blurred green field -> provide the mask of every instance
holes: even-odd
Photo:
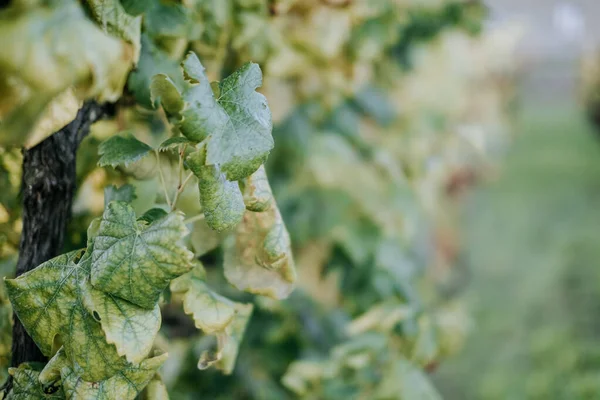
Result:
[[[436,381],[446,399],[600,399],[600,208],[600,136],[587,122],[568,94],[538,102],[526,98],[516,125],[517,136],[498,177],[475,193],[464,209],[464,261],[469,272],[469,288],[465,299],[473,313],[475,325],[464,352],[443,365],[436,375]]]

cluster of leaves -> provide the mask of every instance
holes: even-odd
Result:
[[[476,1],[266,0],[171,1],[89,0],[80,2],[22,2],[6,12],[6,29],[11,35],[21,35],[40,18],[65,18],[76,27],[48,22],[44,33],[50,39],[42,60],[57,76],[51,89],[37,84],[27,72],[32,60],[9,56],[13,48],[0,49],[1,92],[17,96],[5,106],[0,100],[0,144],[34,145],[74,115],[82,99],[118,100],[115,119],[97,123],[80,148],[77,173],[80,183],[66,247],[70,252],[7,284],[26,294],[13,299],[28,331],[44,328],[36,341],[52,361],[45,366],[27,365],[11,370],[17,389],[59,397],[91,398],[90,390],[98,390],[107,398],[128,398],[146,386],[146,399],[160,398],[166,385],[173,398],[437,398],[425,372],[458,349],[470,323],[452,296],[458,285],[450,265],[457,259],[451,221],[439,221],[439,210],[456,198],[452,183],[478,165],[489,141],[502,140],[504,95],[493,82],[483,88],[473,82],[488,81],[493,62],[472,63],[480,39],[474,36],[483,7]],[[45,327],[30,314],[32,298],[61,299]],[[62,76],[69,57],[57,57],[65,48],[79,53],[87,68]],[[272,301],[289,296],[296,278],[289,237],[283,219],[288,223],[299,267],[298,287],[287,302]],[[105,362],[82,358],[77,339],[95,348]],[[71,319],[91,334],[80,337],[65,327]],[[472,114],[469,107],[483,99],[490,108]],[[47,281],[68,277],[59,289]],[[94,44],[69,45],[80,36]],[[231,376],[211,369],[197,373],[212,364]],[[194,320],[182,318],[179,304]],[[162,380],[154,373],[163,361]],[[237,289],[266,297],[251,297],[231,288]],[[126,304],[125,313],[115,310],[116,304]],[[243,336],[245,343],[233,368]]]
[[[148,176],[159,176],[164,195],[139,217],[131,203],[136,198],[134,186],[106,187],[103,216],[92,219],[87,232],[86,247],[63,254],[14,279],[5,281],[14,311],[44,355],[52,358],[45,366],[29,364],[9,370],[14,382],[10,398],[24,397],[134,399],[148,384],[147,399],[163,392],[157,371],[168,356],[156,342],[161,324],[160,303],[183,303],[183,311],[193,317],[194,325],[206,335],[213,335],[217,341],[202,352],[198,365],[201,370],[215,364],[227,374],[232,371],[244,331],[253,305],[235,302],[211,290],[206,281],[204,269],[185,241],[190,225],[205,224],[205,235],[216,240],[213,247],[224,241],[225,276],[238,289],[282,299],[292,291],[295,275],[289,236],[271,192],[263,165],[273,146],[271,115],[265,97],[254,90],[262,84],[262,73],[257,64],[248,63],[219,83],[211,83],[195,53],[188,53],[175,80],[164,74],[156,74],[146,83],[152,107],[161,105],[173,128],[173,135],[155,148],[137,139],[130,131],[112,136],[98,146],[98,166],[121,167],[123,176],[139,176],[144,167]],[[8,38],[41,28],[52,46],[44,48],[47,60],[31,60],[25,56],[3,61],[2,68],[11,74],[8,79],[19,84],[12,89],[32,92],[19,111],[11,109],[2,115],[3,144],[31,146],[66,123],[51,110],[55,102],[62,104],[64,90],[74,96],[75,113],[80,99],[116,100],[121,95],[129,69],[139,59],[142,25],[164,11],[149,9],[144,16],[136,16],[136,4],[113,1],[89,1],[84,7],[99,25],[88,19],[81,6],[73,2],[30,5],[16,5],[4,12],[3,18],[16,18],[17,23],[2,25]],[[51,88],[37,86],[24,67],[27,60],[29,69],[44,63],[58,75]],[[197,203],[186,221],[176,206],[189,183],[196,183]],[[94,59],[90,61],[82,54],[74,61],[61,52],[65,48],[78,52],[83,45]],[[43,42],[31,39],[31,46],[24,46],[23,54],[40,54],[34,47]],[[87,64],[80,77],[65,67],[77,69],[75,61]],[[164,167],[179,177],[175,188],[171,179],[165,180]],[[109,58],[102,55],[104,43],[114,44]],[[43,133],[31,134],[34,123],[43,125]],[[173,152],[178,159],[174,169],[169,161]],[[22,108],[35,110],[35,114],[25,116]],[[129,57],[119,57],[119,46]],[[150,35],[156,24],[144,28]],[[72,19],[77,28],[67,30]],[[78,35],[92,44],[80,43]],[[66,23],[57,23],[59,17],[67,19]],[[76,42],[72,48],[66,40]]]

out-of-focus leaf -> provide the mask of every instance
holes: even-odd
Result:
[[[144,221],[150,224],[168,215],[168,212],[163,209],[159,208],[152,208],[144,213],[139,219],[139,220]]]
[[[129,76],[127,84],[128,88],[134,95],[137,102],[147,108],[152,108],[150,86],[152,77],[160,73],[168,75],[178,85],[182,85],[183,81],[178,63],[170,58],[167,53],[157,48],[147,35],[143,35],[141,40],[142,46],[139,61],[136,67]]]
[[[150,35],[156,37],[187,37],[190,26],[189,10],[184,6],[175,2],[166,2],[158,0],[151,0],[152,6],[148,7],[144,22],[145,31]]]
[[[112,202],[106,208],[94,243],[91,281],[95,288],[127,300],[141,307],[149,309],[154,308],[162,292],[172,279],[192,269],[191,260],[194,255],[181,244],[181,240],[188,232],[179,213],[172,213],[150,224],[143,221],[137,221],[135,213],[130,205],[122,202]]]
[[[160,376],[157,373],[148,384],[145,389],[141,396],[141,400],[169,400],[168,392],[166,387]]]
[[[135,193],[135,189],[131,184],[127,184],[117,188],[116,186],[112,185],[107,186],[104,190],[104,201],[105,207],[112,201],[121,201],[129,203],[133,201],[137,197]]]
[[[77,250],[54,258],[42,264],[35,269],[14,279],[5,280],[11,302],[18,317],[40,349],[47,356],[52,355],[56,336],[59,336],[64,346],[66,355],[72,363],[76,363],[84,369],[83,378],[89,381],[96,381],[104,379],[116,373],[128,363],[118,355],[114,346],[106,342],[104,333],[99,323],[89,314],[84,305],[85,290],[92,258],[86,253],[78,264],[77,262],[83,250]]]
[[[24,147],[30,148],[38,144],[50,135],[64,127],[74,120],[81,105],[80,101],[71,87],[64,92],[55,97],[47,106],[37,121],[32,131],[24,144]]]
[[[120,0],[121,4],[123,8],[128,14],[136,16],[141,14],[152,6],[152,1],[148,0]]]
[[[53,7],[41,6],[25,11],[16,7],[5,9],[0,14],[0,73],[3,77],[2,96],[10,94],[15,96],[9,107],[0,107],[0,117],[3,121],[0,130],[1,141],[12,145],[25,143],[43,112],[47,110],[50,125],[43,123],[36,135],[36,142],[50,133],[46,131],[59,125],[73,112],[74,106],[65,107],[65,100],[61,97],[55,105],[48,106],[54,98],[73,86],[78,98],[83,99],[98,96],[99,101],[115,101],[121,94],[128,73],[133,61],[133,51],[120,41],[107,35],[87,18],[75,2],[67,1]]]
[[[271,117],[265,97],[254,90],[261,85],[262,76],[259,66],[252,63],[247,63],[219,84],[220,92],[219,97],[215,98],[204,68],[194,53],[190,53],[183,62],[184,76],[187,85],[181,94],[184,106],[181,111],[172,116],[183,135],[194,141],[201,141],[207,138],[206,153],[206,165],[219,165],[229,181],[235,181],[248,176],[259,168],[266,159],[273,146]],[[168,84],[164,76],[158,75],[154,79],[163,83],[154,85],[153,98],[169,98],[164,110],[179,109],[178,103],[173,98],[174,84]]]
[[[87,382],[82,379],[82,371],[77,366],[73,367],[65,367],[61,370],[62,384],[67,398],[75,400],[84,400],[88,399],[107,400],[121,399],[126,400],[133,400],[151,380],[157,371],[167,358],[167,353],[144,360],[139,365],[133,365],[121,371],[108,379],[96,382]]]
[[[86,0],[94,18],[103,28],[107,32],[124,40],[132,45],[133,49],[133,60],[136,64],[140,56],[141,40],[141,29],[142,17],[134,17],[127,13],[120,0]]]
[[[13,387],[6,400],[61,400],[65,398],[62,387],[58,386],[54,387],[44,387],[38,380],[40,373],[39,368],[42,366],[28,363],[24,363],[17,368],[10,368],[9,373],[13,378]]]
[[[166,140],[162,143],[159,145],[158,150],[161,151],[173,150],[178,148],[182,145],[190,144],[194,143],[185,137],[179,136],[177,137],[173,137]]]
[[[190,242],[196,256],[201,256],[214,249],[217,248],[226,236],[226,233],[220,233],[210,228],[204,219],[194,222],[191,229]]]
[[[126,166],[139,160],[151,151],[152,151],[152,148],[146,144],[136,139],[129,131],[123,134],[113,136],[104,142],[99,147],[99,153],[101,156],[97,164],[102,167],[109,166],[115,167],[121,165],[125,165]]]
[[[225,275],[229,282],[238,288],[238,289],[279,299],[287,297],[292,290],[296,275],[289,235],[281,217],[279,210],[274,201],[268,210],[261,212],[246,211],[242,221],[238,226],[234,234],[227,239],[224,244],[224,263]]]

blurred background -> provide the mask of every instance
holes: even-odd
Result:
[[[232,299],[256,304],[231,376],[214,370],[199,371],[195,365],[207,342],[183,315],[165,307],[161,339],[171,354],[161,373],[173,399],[403,399],[600,399],[600,83],[600,3],[596,0],[186,0],[161,2],[161,11],[144,17],[140,62],[130,76],[115,119],[96,123],[81,148],[78,163],[78,192],[65,251],[85,246],[85,228],[104,208],[104,188],[110,184],[132,184],[138,195],[132,204],[139,214],[162,200],[154,168],[142,162],[117,171],[96,167],[98,144],[125,127],[147,143],[160,144],[170,133],[163,118],[151,108],[148,86],[151,76],[160,71],[181,80],[177,64],[189,49],[196,52],[213,80],[223,78],[249,59],[259,63],[265,76],[262,88],[273,114],[275,146],[267,165],[270,181],[293,242],[299,282],[291,297],[282,303],[237,292],[223,279],[221,238],[201,221],[194,222],[188,244],[205,266],[210,286]],[[20,230],[20,150],[0,149],[0,266],[7,277],[14,271]],[[3,293],[0,297],[0,360],[5,367],[10,352],[10,307]],[[181,210],[199,213],[197,190],[182,193]]]

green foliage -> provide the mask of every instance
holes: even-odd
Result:
[[[132,163],[139,160],[151,151],[153,149],[144,143],[139,141],[130,133],[126,133],[122,135],[116,135],[101,144],[99,148],[99,153],[101,157],[98,163],[101,166],[110,166],[115,167],[119,165],[123,165],[127,166]]]

